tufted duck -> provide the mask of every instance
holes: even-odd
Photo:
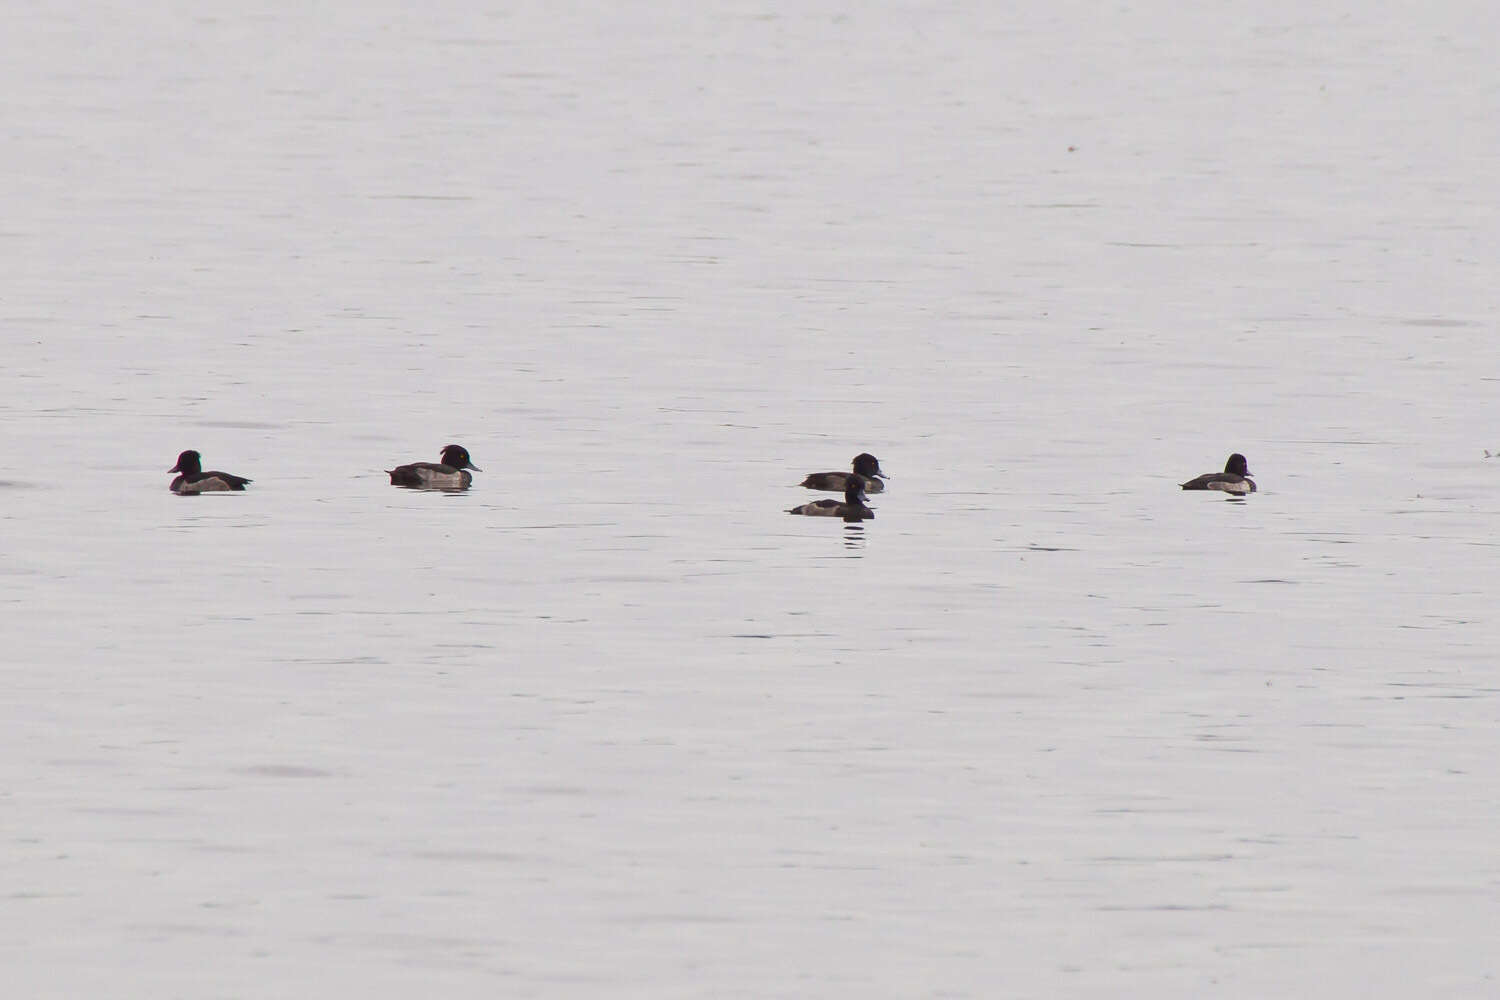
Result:
[[[1215,490],[1240,496],[1255,492],[1257,488],[1251,477],[1245,457],[1238,452],[1229,456],[1223,472],[1205,474],[1180,485],[1182,490]]]
[[[884,491],[883,478],[889,478],[881,469],[877,458],[869,453],[861,453],[852,460],[853,473],[865,480],[865,487],[868,492],[876,493]],[[844,491],[851,474],[843,472],[825,472],[808,475],[800,485],[809,489],[836,492]]]
[[[467,470],[482,471],[472,464],[466,448],[451,444],[444,447],[441,452],[441,463],[420,462],[399,466],[392,470],[387,470],[392,485],[416,489],[458,491],[468,489],[473,479]]]
[[[195,495],[206,492],[235,491],[244,491],[250,479],[218,471],[202,471],[200,453],[195,450],[187,450],[180,453],[176,465],[167,471],[180,473],[170,484],[171,491],[179,495]]]

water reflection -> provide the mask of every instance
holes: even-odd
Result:
[[[864,526],[860,518],[845,518],[844,533],[844,548],[854,550],[862,550],[865,545],[866,538]]]

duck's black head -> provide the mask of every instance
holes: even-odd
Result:
[[[865,489],[865,481],[858,476],[850,476],[846,483],[845,502],[851,505],[864,506],[867,500]]]
[[[202,472],[200,453],[195,450],[187,450],[180,453],[175,466],[167,471],[189,475],[193,475]]]
[[[880,468],[878,459],[870,453],[861,453],[854,458],[852,464],[854,472],[867,478],[889,478]]]
[[[450,444],[443,448],[441,454],[441,463],[451,468],[458,469],[469,469],[475,471],[482,471],[472,464],[469,453],[461,446]]]
[[[1247,461],[1243,454],[1235,453],[1230,455],[1226,463],[1224,472],[1244,477],[1249,477],[1251,474],[1248,468]]]

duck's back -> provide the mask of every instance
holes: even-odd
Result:
[[[1253,480],[1235,474],[1219,472],[1202,475],[1180,485],[1182,490],[1212,490],[1241,495],[1256,492],[1256,486]]]
[[[252,480],[247,478],[218,471],[208,471],[199,473],[180,475],[173,480],[170,487],[171,491],[180,495],[191,495],[209,492],[243,491]]]
[[[466,489],[472,484],[472,476],[468,471],[456,469],[438,463],[420,462],[399,466],[392,470],[387,470],[392,485],[421,489]]]

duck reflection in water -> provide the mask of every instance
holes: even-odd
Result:
[[[855,522],[874,518],[875,514],[867,505],[865,491],[865,480],[858,476],[850,476],[847,481],[842,502],[828,499],[811,502],[792,508],[788,512],[795,515],[832,517],[841,517],[847,522]]]

